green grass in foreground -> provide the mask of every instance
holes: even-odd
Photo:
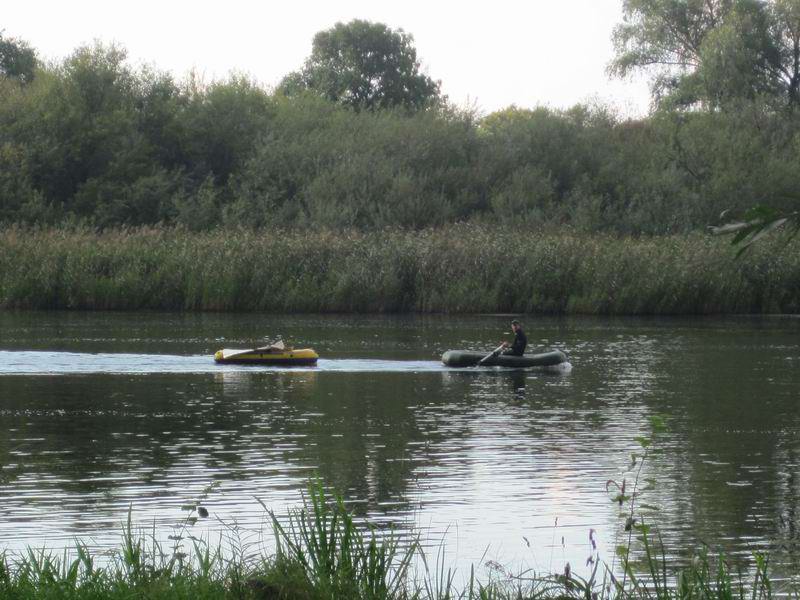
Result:
[[[439,563],[431,569],[417,543],[401,547],[395,536],[378,536],[371,526],[357,526],[341,500],[326,498],[320,485],[312,486],[305,507],[281,519],[271,513],[277,551],[273,556],[245,556],[245,552],[215,550],[195,538],[184,536],[190,547],[185,553],[180,543],[169,549],[134,533],[129,519],[123,530],[123,546],[99,567],[87,547],[78,544],[73,552],[60,555],[31,550],[23,557],[0,556],[0,597],[18,599],[192,598],[281,599],[417,599],[421,600],[470,599],[554,599],[619,600],[764,599],[785,591],[773,589],[764,557],[757,556],[753,574],[748,581],[734,575],[723,559],[712,561],[703,553],[683,569],[669,569],[656,554],[646,531],[638,530],[643,559],[635,565],[624,560],[615,578],[607,565],[596,560],[593,574],[587,581],[572,574],[507,576],[480,584],[473,575],[462,588],[454,585],[455,575]],[[412,573],[413,562],[424,564],[423,573]]]
[[[575,233],[568,229],[543,232],[463,225],[416,232],[387,231],[374,233],[216,231],[200,234],[169,228],[110,230],[99,233],[83,229],[28,230],[14,227],[0,230],[0,308],[147,309],[293,312],[490,312],[604,314],[800,313],[800,240],[784,248],[777,239],[757,246],[737,261],[728,240],[702,235],[637,238]]]

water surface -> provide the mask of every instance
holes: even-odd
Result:
[[[279,512],[299,504],[308,479],[316,476],[342,493],[357,514],[404,533],[419,532],[430,549],[444,539],[447,561],[463,569],[492,560],[514,569],[560,570],[567,561],[579,569],[589,554],[589,530],[596,529],[602,557],[610,561],[621,519],[606,490],[606,481],[620,478],[651,415],[665,415],[669,425],[642,470],[643,501],[658,507],[658,526],[675,561],[702,542],[743,558],[755,549],[768,549],[787,572],[797,566],[800,481],[800,341],[800,320],[788,318],[600,319],[529,318],[525,327],[534,349],[566,349],[574,369],[555,372],[444,368],[438,359],[447,348],[492,350],[502,338],[506,317],[350,317],[125,313],[8,313],[0,314],[0,546],[13,551],[29,546],[64,547],[77,536],[98,550],[118,546],[121,523],[131,507],[135,521],[166,536],[187,515],[180,507],[199,498],[211,483],[219,484],[202,501],[212,515],[194,525],[192,533],[212,538],[235,531],[248,545],[268,537],[262,502]],[[322,358],[317,369],[214,365],[211,355],[220,347],[246,347],[276,337],[318,350]]]

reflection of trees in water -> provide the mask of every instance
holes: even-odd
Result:
[[[774,503],[768,503],[773,512],[767,516],[775,521],[774,548],[786,557],[787,567],[787,573],[797,573],[800,568],[800,478],[798,474],[800,470],[800,451],[796,431],[785,431],[780,435],[776,457],[776,493]]]
[[[361,374],[355,377],[341,374],[323,375],[312,370],[285,372],[220,372],[213,375],[16,377],[0,378],[0,394],[6,399],[4,425],[0,435],[0,448],[5,466],[16,461],[9,453],[22,440],[19,450],[28,454],[20,460],[26,474],[60,489],[88,496],[132,483],[118,479],[124,473],[146,484],[163,479],[170,470],[204,466],[207,478],[244,479],[269,471],[281,471],[300,465],[353,498],[366,499],[371,508],[382,502],[403,502],[427,436],[414,419],[415,406],[408,398],[418,398],[420,402],[444,402],[434,375],[427,382],[404,374]]]
[[[20,462],[25,474],[51,486],[87,496],[132,484],[119,478],[122,473],[146,484],[161,480],[171,470],[203,465],[206,478],[245,479],[267,471],[285,471],[295,465],[309,468],[307,475],[317,472],[323,480],[352,497],[366,499],[373,508],[380,502],[403,501],[419,454],[413,449],[426,440],[416,423],[408,397],[439,399],[438,389],[426,390],[417,378],[396,374],[363,375],[355,377],[332,373],[320,383],[320,374],[313,371],[220,373],[212,375],[127,376],[9,377],[0,379],[0,394],[4,399],[4,427],[0,432],[0,449],[4,466]],[[15,449],[27,454],[18,458],[9,454]]]
[[[775,340],[761,339],[758,333],[745,334],[735,330],[715,333],[713,344],[706,339],[708,332],[699,327],[683,351],[661,365],[660,369],[667,378],[669,393],[647,398],[646,403],[653,411],[666,414],[671,422],[671,430],[659,444],[665,451],[654,457],[648,472],[657,479],[657,487],[647,492],[647,501],[652,500],[665,509],[659,515],[669,547],[690,549],[697,546],[699,540],[747,558],[754,549],[766,549],[767,540],[775,540],[783,562],[798,551],[797,542],[791,542],[791,528],[785,525],[798,511],[798,486],[790,484],[798,468],[798,420],[792,390],[798,387],[797,375],[781,367],[781,352]]]
[[[692,548],[698,540],[742,539],[749,534],[798,551],[798,420],[791,395],[798,378],[764,355],[755,369],[751,357],[741,355],[741,337],[709,343],[705,333],[643,333],[610,338],[605,329],[573,350],[574,373],[564,376],[523,371],[419,373],[327,373],[310,370],[285,372],[221,370],[212,375],[0,377],[3,427],[0,431],[0,459],[3,465],[24,464],[25,474],[60,489],[89,496],[129,485],[114,477],[130,472],[142,482],[164,487],[169,476],[196,473],[207,479],[257,480],[263,474],[288,473],[298,481],[315,473],[350,499],[366,500],[357,510],[391,512],[406,510],[419,494],[418,481],[434,487],[463,475],[476,465],[476,451],[507,453],[520,463],[519,481],[534,488],[541,479],[541,459],[571,468],[585,464],[607,479],[621,467],[650,414],[665,413],[672,426],[643,474],[657,483],[643,500],[663,506],[659,519],[670,547]]]
[[[6,448],[16,446],[27,455],[19,459],[25,472],[54,481],[65,490],[84,493],[117,487],[114,475],[136,471],[146,483],[190,453],[207,452],[210,460],[214,460],[216,447],[229,450],[235,446],[212,433],[220,429],[237,431],[246,419],[242,414],[221,403],[213,401],[214,385],[208,376],[121,376],[93,375],[60,377],[5,377],[0,380],[0,396],[4,398],[4,426],[0,432],[0,444]],[[236,461],[236,454],[225,453],[225,462]],[[14,456],[4,460],[15,461]]]
[[[424,402],[440,398],[434,377],[418,378],[402,373],[360,374],[356,376],[330,373],[319,375],[319,385],[309,394],[291,394],[286,403],[289,413],[283,428],[305,435],[298,454],[302,462],[316,469],[323,481],[345,494],[349,499],[362,501],[356,510],[377,510],[379,503],[389,505],[391,510],[402,509],[407,501],[407,491],[419,458],[417,448],[427,440],[416,418],[416,406],[409,398]]]
[[[353,376],[334,373],[317,373],[317,385],[307,389],[294,385],[282,391],[278,410],[262,414],[255,420],[254,429],[261,435],[295,435],[297,450],[285,456],[289,462],[299,461],[317,472],[325,482],[344,492],[348,498],[362,500],[364,510],[402,510],[418,493],[415,487],[420,478],[428,480],[431,485],[474,464],[475,459],[461,450],[472,446],[467,438],[486,437],[478,424],[488,415],[507,420],[516,428],[527,428],[530,418],[513,423],[517,413],[532,417],[534,407],[524,401],[529,371],[500,371],[496,373],[435,373],[413,376],[406,373],[363,373]],[[431,481],[427,475],[435,470],[438,476]],[[553,380],[559,376],[551,376],[541,378]]]

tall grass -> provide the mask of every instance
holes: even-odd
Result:
[[[767,242],[736,261],[727,240],[701,235],[638,238],[576,233],[569,229],[549,231],[503,230],[490,226],[458,225],[435,230],[356,233],[226,230],[198,234],[171,228],[145,228],[96,231],[85,229],[26,229],[15,227],[0,230],[0,308],[147,309],[295,312],[511,312],[601,314],[686,314],[800,312],[800,241],[778,250],[778,241]]]
[[[615,577],[608,565],[596,562],[590,579],[579,578],[567,569],[561,574],[526,574],[479,582],[473,569],[463,588],[456,585],[453,571],[445,568],[441,556],[430,566],[417,543],[401,546],[392,534],[380,536],[372,526],[356,524],[340,498],[329,499],[319,485],[313,485],[303,508],[282,517],[271,514],[277,552],[270,556],[226,552],[193,538],[189,552],[163,548],[152,536],[138,535],[129,520],[123,527],[121,548],[98,564],[87,547],[78,543],[73,550],[57,554],[34,549],[21,556],[0,555],[0,599],[82,599],[181,598],[200,600],[207,598],[319,600],[408,600],[522,600],[526,599],[643,600],[763,600],[776,595],[796,595],[789,589],[777,589],[769,576],[765,557],[755,556],[755,573],[749,581],[735,574],[722,557],[713,561],[706,552],[699,554],[686,568],[669,569],[643,534],[644,552],[640,570],[627,561],[623,567],[626,578]],[[424,566],[421,575],[414,575],[409,567],[417,557]]]
[[[309,499],[304,509],[291,512],[285,523],[270,511],[277,548],[274,564],[285,572],[295,572],[295,586],[311,590],[322,597],[375,599],[402,597],[406,590],[408,570],[416,549],[414,542],[402,552],[397,538],[391,535],[381,540],[370,526],[366,535],[356,526],[341,497],[329,503],[321,486],[312,486],[309,491]]]

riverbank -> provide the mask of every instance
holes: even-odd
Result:
[[[121,548],[100,559],[79,541],[73,550],[59,554],[33,549],[16,558],[0,552],[0,597],[20,599],[56,598],[93,599],[122,598],[193,598],[280,599],[284,600],[337,599],[506,600],[582,598],[596,600],[643,600],[745,598],[759,599],[792,593],[771,580],[764,555],[755,555],[751,576],[745,578],[722,559],[712,559],[703,551],[684,567],[668,569],[661,561],[661,550],[640,527],[635,539],[642,547],[641,560],[627,562],[631,538],[618,548],[617,569],[601,560],[595,549],[587,561],[588,577],[575,576],[568,563],[561,574],[509,574],[499,565],[491,565],[491,580],[480,582],[473,569],[461,587],[456,582],[456,573],[431,556],[427,558],[415,540],[402,543],[390,532],[379,533],[373,525],[356,523],[341,499],[327,498],[321,487],[311,486],[304,508],[279,516],[268,511],[275,542],[275,554],[251,553],[245,548],[221,549],[191,535],[193,523],[210,515],[200,504],[191,505],[186,519],[166,547],[148,535],[135,533],[130,514],[122,530]]]
[[[471,225],[457,225],[435,230],[358,233],[222,230],[199,234],[171,228],[112,229],[100,233],[85,229],[28,230],[14,227],[0,231],[0,307],[35,309],[257,311],[278,312],[410,312],[640,315],[644,314],[800,313],[800,254],[797,241],[786,248],[778,239],[756,246],[736,261],[729,240],[700,234],[639,238],[577,233],[569,229],[540,232]]]

